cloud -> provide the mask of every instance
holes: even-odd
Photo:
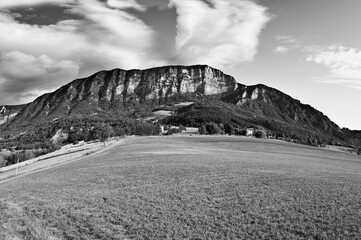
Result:
[[[324,67],[328,70],[328,75],[320,77],[312,77],[316,82],[332,84],[338,84],[357,89],[361,89],[361,50],[355,48],[343,46],[339,44],[333,44],[329,46],[323,46],[306,44],[298,38],[290,35],[278,35],[274,37],[283,45],[274,48],[273,52],[277,54],[286,54],[292,51],[297,51],[304,54],[304,59],[306,62],[320,65]]]
[[[329,77],[317,80],[320,82],[329,83],[333,83],[342,84],[354,88],[361,89],[361,50],[354,48],[347,47],[335,45],[326,47],[312,48],[311,50],[306,58],[307,62],[315,63],[323,66],[327,68],[329,72]]]
[[[22,18],[23,17],[22,14],[18,13],[13,13],[7,9],[0,9],[0,13],[4,15],[3,16],[6,18],[7,17],[10,19]]]
[[[12,51],[1,55],[0,70],[0,74],[3,78],[0,91],[0,96],[11,96],[17,100],[23,100],[23,97],[36,92],[42,92],[43,89],[53,89],[57,87],[59,83],[64,84],[66,83],[65,79],[72,79],[78,74],[79,68],[74,62],[62,60],[60,61],[55,60],[45,55],[37,57],[16,51]],[[48,81],[50,79],[53,81]]]
[[[259,41],[259,36],[266,23],[271,20],[266,8],[252,1],[244,0],[209,0],[206,2],[202,0],[187,1],[181,0],[170,0],[172,6],[175,6],[178,15],[177,24],[176,48],[177,54],[175,58],[177,62],[187,64],[206,63],[216,67],[227,67],[241,63],[248,63],[253,61],[256,54]]]
[[[169,0],[138,0],[136,1],[147,8],[158,8],[160,10],[164,10],[169,9]]]
[[[281,54],[285,54],[291,51],[292,49],[288,47],[284,46],[278,46],[272,51],[275,53]]]
[[[293,44],[300,43],[300,40],[295,37],[291,35],[285,35],[279,34],[281,35],[277,35],[276,34],[275,39],[281,42],[282,43],[286,43]]]
[[[49,91],[54,86],[59,86],[76,78],[75,69],[79,72],[79,77],[84,77],[102,69],[123,68],[141,68],[156,65],[161,62],[153,58],[153,47],[155,39],[153,30],[139,19],[122,9],[132,7],[139,9],[135,2],[129,0],[127,4],[119,4],[119,1],[111,1],[104,3],[95,0],[77,1],[54,1],[59,3],[66,4],[70,11],[84,17],[77,20],[65,20],[52,25],[31,25],[24,23],[19,23],[14,17],[5,11],[0,12],[0,52],[3,56],[0,60],[0,66],[16,66],[24,72],[29,72],[29,78],[24,78],[11,72],[1,71],[0,88],[2,92],[0,99],[1,103],[16,103],[24,102],[17,93],[27,93],[31,90],[37,89],[38,92]],[[67,63],[71,63],[71,66],[62,67],[64,74],[62,80],[59,75],[52,75],[44,65],[45,56],[52,61],[49,65],[55,65]],[[51,1],[26,1],[39,4]],[[23,89],[12,88],[16,85],[25,85]],[[5,89],[12,98],[7,98],[5,102]],[[4,1],[1,6],[9,6],[11,2]],[[30,87],[31,84],[37,84],[37,87]],[[26,69],[22,68],[23,63]],[[41,72],[42,74],[36,77]]]
[[[40,94],[70,81],[76,77],[85,77],[99,70],[117,68],[129,69],[134,68],[144,68],[170,64],[208,64],[222,69],[241,63],[248,63],[252,62],[257,52],[260,33],[270,19],[267,9],[253,1],[247,0],[169,0],[178,13],[177,23],[176,52],[175,57],[173,49],[161,48],[157,37],[157,31],[129,12],[130,7],[133,11],[145,11],[149,7],[153,7],[160,2],[164,8],[164,1],[154,0],[150,2],[131,0],[0,0],[0,67],[4,70],[0,70],[0,104],[14,104],[26,102],[33,93]],[[34,8],[28,14],[36,14],[36,5],[50,4],[67,8],[66,12],[76,15],[73,19],[63,20],[51,25],[33,25],[18,21],[17,16],[11,13],[11,9],[19,7],[26,9]],[[28,15],[24,13],[22,19],[26,19]],[[15,71],[22,68],[20,72]]]
[[[146,9],[145,7],[139,4],[134,0],[108,0],[107,5],[114,8],[126,9],[124,8],[131,8],[135,9],[139,11],[145,11]]]
[[[303,47],[303,42],[302,40],[291,35],[285,35],[279,34],[281,35],[276,35],[275,38],[281,44],[280,46],[276,46],[272,51],[273,53],[278,54],[286,54],[290,52],[294,51],[298,49],[302,49]]]
[[[0,9],[15,8],[15,7],[24,6],[34,6],[44,4],[61,4],[74,3],[77,1],[75,0],[1,0],[0,3]]]

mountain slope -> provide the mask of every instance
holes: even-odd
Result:
[[[120,115],[132,118],[144,117],[155,108],[169,106],[175,110],[174,103],[185,101],[190,101],[196,104],[177,110],[173,116],[164,121],[170,123],[183,123],[197,127],[207,122],[228,123],[236,127],[261,127],[273,133],[294,138],[312,137],[317,136],[318,139],[348,144],[360,145],[359,134],[347,132],[341,129],[326,116],[319,111],[308,105],[303,104],[278,90],[264,85],[246,86],[237,82],[233,77],[206,65],[197,65],[193,66],[169,66],[140,70],[127,70],[116,69],[109,71],[101,71],[89,77],[75,80],[51,93],[43,95],[27,105],[19,106],[6,114],[12,114],[11,122],[8,115],[2,115],[3,119],[8,116],[6,122],[0,126],[0,131],[10,133],[35,127],[45,123],[51,123],[59,119],[69,117],[96,116],[105,119]],[[134,114],[138,109],[142,109],[146,114]]]
[[[19,112],[27,105],[15,105],[11,106],[7,105],[3,105],[1,106],[0,107],[0,125],[3,124],[5,124],[11,121],[15,116],[19,114]]]
[[[189,93],[196,93],[205,95],[222,94],[234,91],[237,84],[234,78],[219,71],[204,65],[186,67],[180,66],[173,66],[156,68],[145,70],[133,70],[127,71],[119,69],[115,69],[110,71],[101,71],[87,78],[76,80],[60,88],[52,93],[46,94],[39,97],[31,103],[25,106],[19,114],[12,120],[12,125],[36,124],[45,120],[51,120],[70,115],[83,114],[101,114],[112,109],[119,109],[131,102],[137,102],[142,103],[151,101],[155,104],[161,104],[176,94]]]
[[[295,125],[309,128],[310,129],[324,133],[336,133],[342,130],[326,116],[321,112],[315,109],[309,105],[303,104],[298,100],[296,100],[280,91],[276,89],[268,87],[264,85],[246,86],[239,83],[237,90],[231,95],[225,98],[224,100],[232,103],[256,113],[260,115]]]

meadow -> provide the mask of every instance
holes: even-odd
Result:
[[[103,152],[90,155],[79,160],[0,183],[0,239],[268,239],[361,239],[361,160],[360,156],[318,148],[272,140],[227,136],[168,136],[166,137],[135,137],[125,143]]]

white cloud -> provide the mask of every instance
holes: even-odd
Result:
[[[277,54],[286,54],[292,51],[298,51],[303,54],[305,54],[304,58],[308,63],[312,63],[324,66],[328,71],[328,75],[320,77],[312,77],[316,82],[334,84],[338,84],[357,89],[361,89],[361,50],[356,48],[341,46],[343,45],[335,44],[328,46],[319,46],[306,44],[298,38],[290,35],[278,35],[274,37],[283,45],[274,48],[273,52]]]
[[[300,39],[295,37],[291,35],[284,35],[280,34],[275,36],[275,39],[283,45],[277,46],[272,50],[273,53],[278,54],[286,54],[290,52],[294,51],[298,49],[302,49],[303,47],[303,43]]]
[[[140,11],[145,11],[146,9],[145,7],[139,4],[134,0],[108,0],[107,4],[112,7],[117,8],[123,9],[128,8],[132,8],[136,9]]]
[[[277,40],[283,43],[287,43],[292,44],[298,43],[301,41],[295,37],[291,35],[285,35],[279,34],[281,35],[277,35],[275,36],[276,40]]]
[[[74,62],[63,60],[59,61],[52,59],[48,56],[44,55],[37,57],[16,51],[12,51],[1,55],[0,68],[0,74],[3,79],[1,86],[0,93],[3,96],[11,95],[14,98],[19,101],[24,100],[23,97],[36,92],[40,92],[44,89],[53,89],[57,87],[59,83],[64,84],[66,83],[65,79],[72,79],[78,74],[79,68]]]
[[[266,8],[250,0],[207,0],[212,4],[207,4],[205,0],[169,0],[176,8],[178,15],[177,23],[176,56],[172,56],[174,51],[160,49],[155,30],[127,11],[130,8],[141,11],[153,4],[140,4],[135,0],[110,0],[106,1],[92,0],[0,0],[0,53],[2,57],[0,61],[0,66],[9,68],[0,72],[0,104],[21,103],[24,96],[31,96],[30,92],[42,93],[75,78],[78,72],[79,77],[87,76],[99,70],[117,68],[144,68],[169,64],[207,64],[220,68],[253,61],[258,47],[260,33],[270,19]],[[52,25],[32,25],[20,22],[7,10],[16,7],[29,8],[41,4],[51,4],[66,7],[68,12],[82,16],[82,19],[64,20]],[[51,69],[61,69],[63,75],[58,72],[53,75]],[[15,68],[21,68],[23,72],[17,73]],[[17,90],[16,85],[25,86]]]
[[[308,48],[309,53],[305,60],[308,62],[314,63],[325,66],[329,70],[329,74],[326,79],[318,79],[319,82],[330,83],[336,83],[344,85],[350,87],[360,89],[361,87],[361,50],[355,48],[351,48],[342,46],[333,45],[328,47],[318,47]]]
[[[84,77],[102,69],[123,68],[141,68],[156,65],[161,62],[153,58],[153,43],[155,39],[153,30],[134,16],[121,9],[138,6],[132,5],[132,1],[128,1],[129,4],[121,6],[119,3],[115,9],[116,0],[109,3],[115,5],[111,9],[107,4],[94,0],[87,0],[76,3],[69,1],[55,1],[69,4],[70,11],[82,15],[83,19],[61,21],[54,25],[42,26],[20,23],[12,16],[4,11],[0,15],[0,51],[3,57],[0,61],[0,65],[10,67],[10,63],[25,72],[29,72],[29,83],[33,82],[37,70],[48,74],[48,78],[40,77],[42,84],[37,85],[38,92],[51,89],[50,86],[58,86],[75,78],[74,69],[79,69],[79,77]],[[4,88],[10,93],[16,93],[26,89],[15,89],[11,87],[16,83],[22,85],[27,85],[27,80],[18,75],[2,71],[1,76],[0,88],[3,93],[0,96],[0,100],[4,99]],[[64,67],[63,71],[67,72],[60,81],[59,76],[53,76],[45,70],[45,63],[41,61],[45,55],[55,63],[71,62],[74,66],[68,68]],[[14,94],[14,99],[7,98],[5,103],[16,103],[23,102]],[[23,54],[22,58],[14,58],[10,62],[8,57],[16,55],[15,52]],[[1,2],[2,6],[8,6],[12,2]],[[23,56],[29,56],[34,57],[33,61]],[[35,3],[40,3],[40,1],[27,1]],[[20,67],[24,64],[26,69]]]
[[[281,54],[285,54],[291,51],[291,48],[284,46],[278,46],[272,51],[275,53]]]
[[[253,61],[259,42],[259,36],[261,31],[270,19],[266,8],[252,1],[244,0],[207,0],[212,6],[201,0],[190,1],[178,0],[169,0],[176,8],[178,16],[177,23],[177,27],[176,48],[177,52],[176,61],[187,64],[206,63],[216,67],[223,67],[233,65],[240,63],[248,63]]]
[[[12,8],[22,6],[33,6],[43,4],[60,4],[73,3],[77,1],[75,0],[1,0],[0,3],[0,9]]]

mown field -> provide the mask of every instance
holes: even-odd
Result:
[[[125,144],[75,162],[0,183],[0,239],[361,239],[361,160],[359,156],[322,149],[271,140],[224,136],[217,137],[185,136],[173,137],[149,137],[135,138]]]

